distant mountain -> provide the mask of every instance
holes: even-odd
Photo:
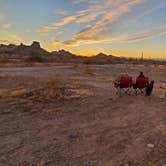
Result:
[[[109,56],[103,53],[100,53],[95,56],[93,57],[100,58],[107,58]]]
[[[111,55],[107,55],[103,53],[100,53],[92,57],[78,56],[70,52],[63,49],[58,51],[48,52],[45,49],[41,48],[40,43],[36,41],[35,41],[29,46],[25,45],[21,43],[20,45],[16,45],[12,44],[7,45],[1,44],[0,47],[0,58],[6,61],[7,60],[11,60],[9,61],[18,59],[16,60],[23,62],[47,62],[68,62],[75,63],[73,62],[85,63],[102,64],[109,63],[113,63],[120,60],[120,58]]]
[[[41,47],[39,42],[34,41],[30,46],[27,46],[21,43],[20,45],[15,45],[11,44],[7,45],[2,45],[1,43],[0,48],[0,52],[5,52],[3,53],[10,54],[11,56],[14,55],[12,56],[16,55],[18,56],[19,55],[24,56],[36,54],[45,55],[50,54],[47,51],[42,48]]]
[[[54,51],[50,53],[51,57],[54,61],[61,62],[79,62],[83,59],[74,54],[68,51],[61,49],[63,50],[55,51]]]
[[[89,63],[92,64],[90,63],[95,64],[103,64],[114,63],[120,60],[120,58],[112,55],[108,55],[103,53],[101,53],[97,54],[97,55],[86,58],[86,63]]]
[[[77,56],[68,51],[61,49],[63,50],[55,51],[51,52],[51,55],[56,56],[62,56],[70,58],[74,58]]]

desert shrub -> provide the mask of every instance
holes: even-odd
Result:
[[[34,89],[22,91],[15,91],[12,96],[16,96],[21,97],[25,99],[29,99],[35,101],[43,102],[56,101],[63,100],[67,98],[71,95],[71,93],[67,86],[63,81],[55,79],[53,79],[46,81],[44,84],[39,87],[34,88]]]
[[[66,86],[65,82],[62,81],[57,79],[51,79],[46,82],[46,86],[49,88],[61,88]]]
[[[0,97],[1,99],[4,95],[3,91],[0,89]]]
[[[37,54],[33,55],[31,55],[28,60],[31,62],[41,62],[39,63],[44,62],[44,60],[42,56]]]
[[[92,64],[92,61],[88,60],[85,60],[84,63],[85,64],[90,65],[88,64]]]
[[[21,96],[22,95],[26,93],[28,91],[25,89],[18,89],[11,91],[11,92],[10,96],[13,97]]]

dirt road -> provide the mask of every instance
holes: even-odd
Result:
[[[65,65],[48,67],[0,68],[0,91],[1,89],[0,107],[0,165],[4,166],[34,166],[107,166],[164,166],[166,163],[166,116],[165,111],[166,105],[166,101],[164,97],[166,82],[166,66],[162,66],[120,65],[82,65],[71,64]],[[112,80],[116,78],[120,73],[128,73],[134,78],[138,75],[139,71],[143,71],[148,76],[155,81],[155,87],[153,95],[149,97],[132,93],[129,95],[124,94],[120,97],[116,96],[114,87],[112,85]],[[22,97],[14,94],[24,90],[28,91],[42,86],[49,80],[58,80],[58,84],[64,83],[74,91],[74,95],[69,95],[67,99],[59,100],[43,100],[43,98],[39,100]]]

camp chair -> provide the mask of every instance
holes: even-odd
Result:
[[[124,91],[125,93],[129,93],[131,88],[133,85],[132,77],[130,76],[122,76],[118,79],[120,80],[117,80],[113,81],[114,86],[117,90],[116,94],[117,92],[117,94],[121,94],[121,91]]]
[[[141,93],[144,93],[145,90],[149,84],[149,78],[147,77],[137,77],[136,82],[137,83],[133,84],[133,88],[135,89],[135,93],[137,94],[137,89],[139,89]]]

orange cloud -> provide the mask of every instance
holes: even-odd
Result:
[[[24,41],[21,37],[15,34],[11,34],[7,32],[2,32],[4,33],[0,35],[3,37],[0,37],[0,42],[4,44],[8,44],[12,43],[15,44],[19,44]]]
[[[60,41],[58,40],[52,40],[51,42],[50,40],[50,46],[52,47],[56,47],[59,43],[60,45]]]
[[[75,40],[70,40],[62,42],[62,44],[67,45],[74,46],[78,46],[79,44],[79,42]]]
[[[75,39],[78,40],[85,40],[83,41],[89,40],[94,41],[98,40],[103,39],[103,33],[104,35],[107,30],[108,32],[108,30],[107,26],[111,27],[115,22],[119,21],[121,22],[120,18],[122,15],[130,10],[130,8],[138,3],[140,3],[144,0],[132,0],[134,1],[130,1],[127,3],[123,3],[119,6],[113,10],[105,14],[100,20],[96,22],[96,24],[92,26],[81,31],[75,35]]]
[[[108,7],[107,5],[103,5],[95,4],[97,5],[93,5],[84,10],[79,11],[78,10],[75,14],[67,16],[58,22],[56,22],[47,26],[43,27],[38,31],[41,33],[47,33],[53,30],[55,30],[63,26],[72,22],[79,23],[84,23],[89,22],[95,20],[98,16],[103,14],[107,12],[104,9]],[[54,11],[54,13],[61,12],[61,10],[56,10],[58,11]],[[62,12],[63,14],[63,11]]]
[[[88,22],[95,20],[98,15],[99,14],[94,13],[92,14],[81,17],[76,20],[77,23],[81,23]]]
[[[78,43],[83,43],[88,44],[86,43],[106,42],[113,42],[117,41],[121,42],[125,41],[129,42],[133,42],[139,40],[143,40],[149,38],[165,33],[165,32],[161,31],[159,32],[158,30],[154,32],[154,31],[151,27],[148,32],[140,33],[126,33],[125,31],[121,30],[118,34],[114,35],[114,32],[117,32],[118,28],[119,28],[125,23],[129,21],[134,20],[138,17],[139,17],[159,7],[163,4],[163,1],[155,1],[152,3],[149,2],[148,7],[142,7],[138,5],[144,2],[144,0],[133,0],[119,1],[117,0],[115,6],[117,5],[117,7],[103,15],[104,16],[93,25],[87,28],[86,28],[79,32],[75,34],[74,39],[71,41],[74,41]],[[112,4],[112,0],[107,0],[107,2]],[[133,10],[132,11],[132,7],[136,7],[134,6],[138,7]],[[157,25],[155,29],[159,29]],[[63,42],[66,43],[68,42]],[[124,36],[125,33],[125,37]]]
[[[156,9],[161,6],[164,2],[161,0],[157,1],[143,0],[124,0],[126,1],[118,0],[89,0],[89,5],[86,9],[82,10],[76,12],[72,15],[64,18],[58,22],[52,24],[44,27],[40,29],[40,33],[47,33],[53,30],[55,30],[67,24],[71,23],[71,22],[75,24],[88,23],[82,30],[74,35],[70,40],[66,41],[58,41],[58,44],[66,46],[76,46],[86,44],[105,42],[109,43],[114,42],[134,42],[139,40],[143,40],[166,33],[157,26],[153,29],[149,27],[147,31],[142,32],[143,29],[139,28],[137,30],[131,29],[127,32],[120,27],[128,26],[128,22],[134,21],[140,17]],[[83,3],[86,1],[82,0],[76,1],[73,2],[79,3]],[[93,21],[93,25],[92,22],[90,22]]]
[[[67,24],[75,20],[76,18],[73,16],[69,16],[67,17],[66,17],[62,20],[58,22],[52,24],[48,26],[44,27],[39,30],[40,33],[46,33],[52,30],[58,29],[58,28]]]

